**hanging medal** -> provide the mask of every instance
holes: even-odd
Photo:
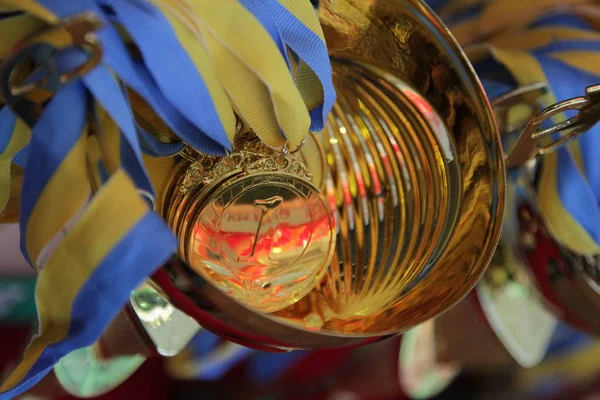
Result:
[[[238,135],[231,154],[221,158],[199,155],[188,168],[173,181],[169,196],[163,203],[164,216],[179,238],[179,254],[193,269],[243,303],[264,312],[276,311],[304,297],[318,282],[329,266],[335,245],[334,222],[326,197],[312,182],[312,173],[286,148],[280,151],[271,149],[251,132]]]

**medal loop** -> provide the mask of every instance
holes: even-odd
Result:
[[[507,167],[515,167],[521,165],[534,157],[556,151],[560,147],[584,134],[600,120],[600,85],[586,87],[586,95],[562,101],[546,108],[537,114],[528,122],[514,147],[507,157]],[[536,83],[515,90],[495,100],[495,104],[499,105],[503,110],[505,118],[511,105],[515,105],[526,96],[536,92],[539,96],[541,90],[545,91],[548,87],[544,84]],[[554,123],[551,127],[539,129],[543,124],[556,115],[569,111],[577,111],[576,115],[561,122]],[[542,140],[563,132],[567,133],[545,144],[539,144]]]
[[[283,145],[282,153],[286,155],[289,154],[294,154],[301,150],[305,144],[306,143],[306,139],[304,137],[300,143],[294,150],[290,150],[289,147],[289,142],[286,142],[284,146]]]

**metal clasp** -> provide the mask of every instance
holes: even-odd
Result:
[[[16,46],[2,64],[0,68],[0,96],[3,102],[24,120],[28,125],[33,126],[39,114],[41,104],[48,100],[52,94],[71,82],[82,77],[92,70],[101,62],[103,53],[101,43],[94,33],[103,27],[103,21],[95,14],[87,12],[63,20],[57,25],[44,30]],[[67,49],[77,49],[83,52],[87,58],[84,62],[65,72],[60,72],[55,55]],[[20,68],[31,64],[35,70],[24,77],[18,77]]]
[[[600,84],[586,87],[586,95],[557,103],[537,113],[530,119],[513,148],[506,157],[506,164],[507,168],[519,166],[536,157],[556,150],[571,140],[576,139],[594,126],[600,119]],[[536,100],[547,89],[547,85],[543,83],[535,83],[517,89],[495,99],[492,104],[494,108],[500,124],[506,124],[508,112],[511,108],[520,103],[524,103],[536,109]],[[567,111],[577,111],[576,115],[542,130],[541,125],[554,116]],[[552,140],[551,136],[558,133],[565,133],[558,138]],[[550,138],[547,142],[542,143],[543,138]]]

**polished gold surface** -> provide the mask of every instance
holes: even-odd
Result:
[[[175,260],[166,267],[173,282],[163,282],[165,287],[177,287],[197,308],[203,324],[216,332],[242,338],[249,344],[262,344],[282,348],[309,348],[359,343],[366,337],[378,337],[401,332],[449,309],[470,291],[486,268],[498,240],[504,205],[504,168],[502,151],[492,111],[479,82],[459,47],[439,20],[418,0],[323,0],[320,15],[332,57],[339,101],[320,140],[327,157],[326,186],[327,199],[335,206],[337,227],[336,256],[322,282],[301,300],[275,313],[261,314],[250,310],[208,282],[193,269]]]
[[[318,283],[330,262],[334,244],[333,223],[326,200],[315,186],[293,175],[260,173],[238,179],[219,188],[211,197],[196,218],[186,254],[191,266],[216,284],[224,288],[234,297],[244,303],[265,312],[274,311],[299,300]]]
[[[307,181],[312,181],[313,176],[309,169],[294,156],[285,152],[279,153],[269,148],[253,135],[249,134],[237,135],[234,147],[235,151],[231,154],[224,157],[217,157],[201,154],[197,154],[197,160],[187,168],[184,179],[180,186],[180,190],[184,195],[200,185],[219,184],[220,180],[229,175],[243,172],[249,175],[255,173],[284,173],[294,175]]]
[[[332,182],[337,187],[340,221],[338,263],[332,263],[323,296],[339,318],[373,314],[396,302],[426,269],[447,243],[449,234],[453,231],[460,200],[460,178],[453,141],[444,125],[429,103],[413,89],[394,76],[376,67],[348,61],[334,63],[334,78],[338,95],[338,103],[334,108],[323,135],[326,151],[331,164]]]
[[[448,240],[439,252],[437,259],[426,268],[427,273],[419,276],[416,283],[385,310],[363,318],[333,319],[324,325],[325,330],[371,333],[405,329],[439,313],[456,303],[474,285],[485,268],[498,239],[504,202],[504,186],[503,165],[498,137],[492,114],[479,83],[472,70],[442,24],[418,1],[322,1],[321,18],[333,59],[358,61],[370,68],[380,68],[409,85],[428,102],[447,128],[456,150],[456,159],[460,171],[458,195],[460,199],[458,220]],[[431,168],[440,166],[439,162],[430,162]],[[432,214],[434,210],[428,209],[424,214]],[[345,86],[337,90],[344,93]],[[444,242],[439,239],[433,243]],[[441,140],[437,138],[438,147]]]
[[[163,210],[163,214],[179,239],[179,254],[193,270],[243,304],[262,312],[273,312],[295,303],[315,287],[329,265],[335,247],[334,222],[327,200],[320,190],[311,183],[312,173],[292,154],[279,153],[267,147],[251,134],[238,135],[233,154],[223,157],[198,155],[196,161],[191,164],[183,163],[167,192]]]
[[[317,138],[315,134],[311,132],[306,139],[304,144],[296,154],[297,158],[303,163],[310,172],[312,176],[312,183],[323,192],[326,193],[326,161],[324,152],[321,141]]]

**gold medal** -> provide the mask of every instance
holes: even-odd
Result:
[[[334,221],[327,200],[318,187],[311,182],[312,174],[292,153],[278,152],[266,146],[251,133],[237,136],[234,153],[221,158],[201,155],[189,166],[182,167],[167,194],[171,199],[164,209],[167,213],[166,218],[180,240],[179,254],[195,271],[242,303],[264,312],[273,312],[296,302],[314,288],[331,262],[335,244]]]

